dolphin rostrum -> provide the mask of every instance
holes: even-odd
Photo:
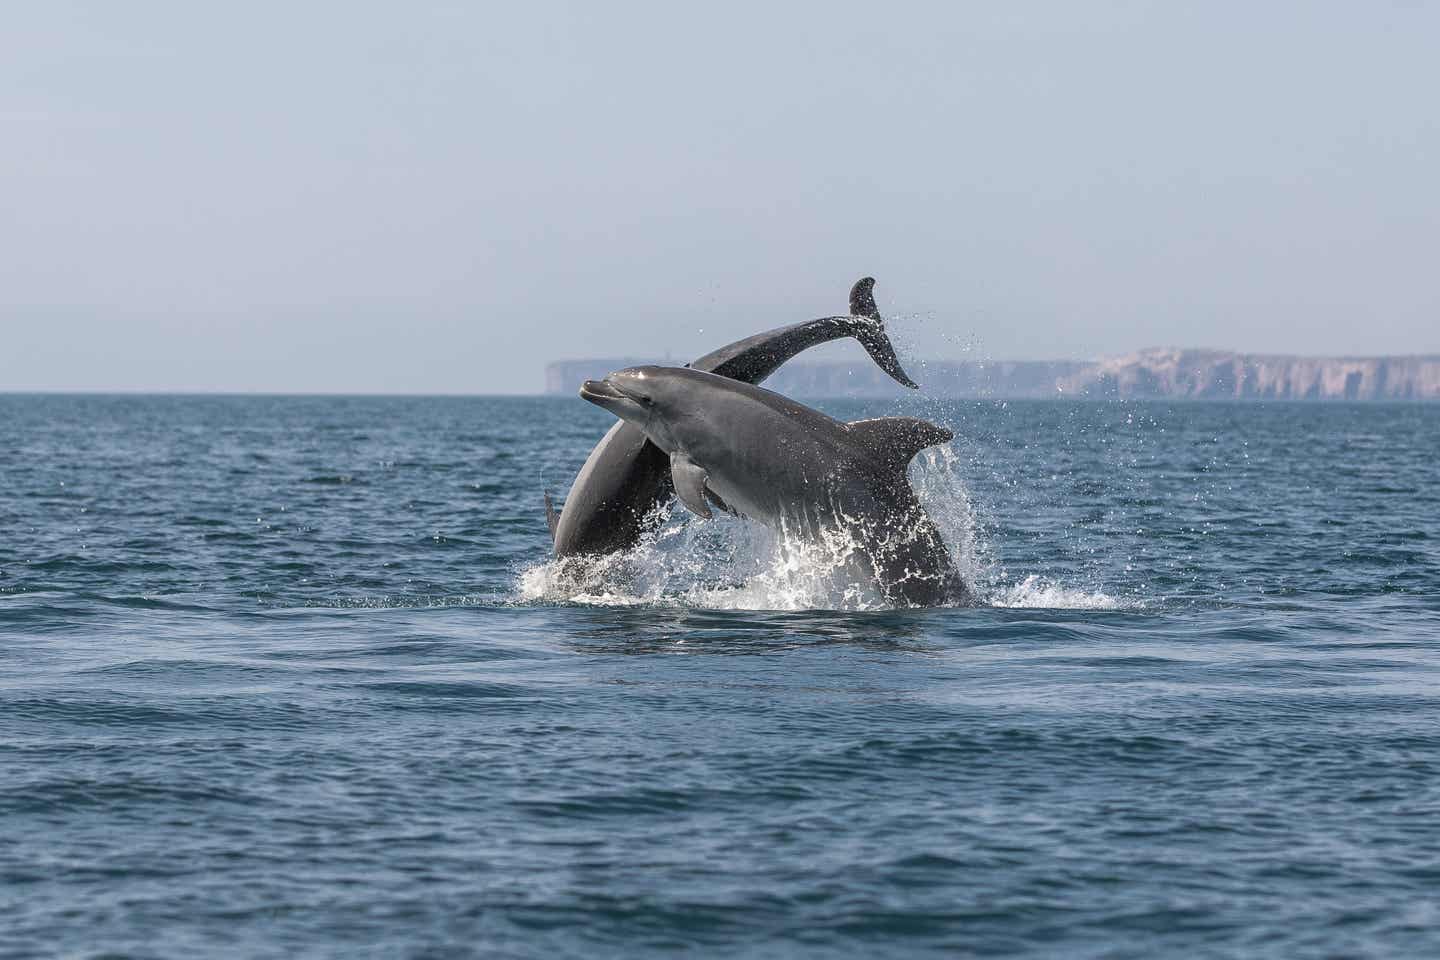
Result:
[[[641,429],[623,420],[611,428],[591,452],[572,485],[562,511],[555,510],[547,492],[545,502],[556,557],[604,554],[633,547],[640,539],[647,515],[659,504],[667,502],[673,490],[669,458],[652,444]],[[886,332],[873,297],[874,278],[865,277],[853,286],[850,295],[851,315],[826,317],[790,325],[743,339],[712,352],[689,364],[690,368],[753,384],[762,382],[787,361],[809,347],[845,337],[855,337],[881,369],[904,386],[918,388],[902,368]]]
[[[954,439],[951,431],[916,418],[892,417],[844,423],[769,390],[692,369],[643,366],[619,371],[600,381],[586,381],[579,395],[635,425],[667,456],[677,496],[693,512],[708,519],[715,507],[812,540],[829,531],[842,531],[867,563],[887,601],[903,607],[969,603],[970,595],[935,525],[924,510],[905,476],[908,463],[919,450]]]

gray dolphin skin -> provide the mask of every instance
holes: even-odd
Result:
[[[545,502],[555,556],[599,555],[632,548],[642,536],[647,515],[658,505],[668,501],[673,491],[669,458],[649,441],[641,429],[622,420],[610,429],[591,452],[572,485],[562,511],[556,511],[547,492]],[[905,374],[885,330],[873,297],[874,278],[865,277],[853,286],[850,295],[851,315],[826,317],[782,327],[729,344],[696,360],[690,368],[753,384],[760,383],[787,361],[811,346],[851,336],[858,340],[881,369],[898,382],[914,389],[918,386]]]
[[[845,531],[870,566],[887,601],[900,606],[931,606],[970,603],[971,596],[936,528],[917,499],[905,473],[908,463],[919,450],[954,439],[950,430],[914,418],[892,417],[844,423],[771,391],[713,374],[690,369],[644,366],[619,371],[600,381],[586,381],[579,395],[639,428],[668,458],[677,496],[693,513],[709,518],[716,507],[813,540],[826,531]]]

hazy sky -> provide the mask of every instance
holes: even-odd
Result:
[[[0,37],[0,389],[520,392],[539,390],[547,360],[592,355],[693,355],[772,325],[843,310],[849,283],[867,272],[910,357],[1077,358],[1163,344],[1314,353],[1440,352],[1440,3],[723,3],[716,4],[39,2],[8,4]]]

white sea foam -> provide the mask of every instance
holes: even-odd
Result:
[[[653,531],[632,550],[599,558],[570,558],[539,563],[520,571],[516,590],[521,601],[618,606],[656,605],[716,609],[765,610],[878,610],[889,606],[863,565],[863,552],[852,538],[838,531],[815,542],[724,515],[702,523],[680,507],[660,511]],[[959,572],[983,604],[1000,607],[1113,609],[1132,605],[1104,593],[1073,588],[1031,576],[1010,583],[989,549],[989,538],[963,483],[961,458],[948,444],[921,452],[910,469],[911,484],[945,541]]]
[[[1009,608],[1029,608],[1103,610],[1132,608],[1140,605],[1132,601],[1126,601],[1100,591],[1089,591],[1065,586],[1032,575],[1027,577],[1019,583],[1001,587],[987,596],[987,601],[991,606]]]
[[[521,572],[517,589],[522,600],[622,606],[649,604],[721,609],[792,610],[817,609],[882,609],[886,605],[876,586],[854,569],[857,544],[838,533],[813,543],[742,520],[723,516],[701,523],[679,509],[676,516],[663,516],[656,532],[629,551],[600,558],[569,558],[536,564]]]

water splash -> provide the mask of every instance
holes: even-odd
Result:
[[[629,551],[596,558],[578,557],[547,561],[522,570],[517,591],[524,601],[566,602],[612,606],[663,605],[716,609],[787,610],[828,609],[867,610],[887,607],[876,586],[855,575],[854,562],[859,545],[838,531],[814,542],[725,515],[700,523],[683,510],[664,510],[654,533]]]
[[[1001,587],[990,594],[987,600],[990,606],[1006,608],[1029,608],[1099,610],[1132,609],[1143,607],[1143,602],[1124,600],[1100,591],[1090,591],[1069,587],[1033,575],[1027,577],[1019,583]]]
[[[863,546],[844,531],[829,531],[816,541],[725,515],[702,523],[681,508],[666,507],[653,516],[652,533],[631,550],[597,558],[573,557],[533,564],[520,571],[516,591],[521,602],[571,603],[604,606],[671,606],[712,609],[765,610],[878,610],[890,607],[865,566]],[[963,459],[949,444],[925,450],[912,462],[909,481],[938,529],[958,569],[983,606],[1113,609],[1128,605],[1102,592],[1090,592],[1028,577],[1018,583],[1009,582],[989,545],[990,537],[962,479]]]
[[[925,510],[939,530],[957,570],[978,596],[984,597],[1003,574],[989,547],[990,538],[985,535],[985,525],[976,509],[963,480],[963,461],[951,443],[925,449],[912,461],[909,471],[910,483]]]

